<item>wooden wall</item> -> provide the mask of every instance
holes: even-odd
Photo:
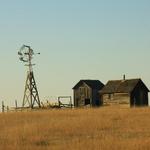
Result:
[[[90,88],[87,84],[84,83],[82,84],[76,89],[74,89],[74,105],[75,107],[90,106],[98,106],[102,105],[101,100],[100,102],[100,97],[99,90]]]
[[[90,100],[90,104],[92,104],[92,89],[89,87],[84,83],[77,89],[74,89],[74,103],[75,107],[80,107],[85,106],[85,99]]]
[[[102,95],[103,106],[104,105],[113,105],[116,104],[114,105],[118,104],[122,104],[130,106],[130,94],[126,93],[115,93],[113,94],[106,94]]]
[[[131,106],[148,106],[148,93],[145,89],[141,87],[137,87],[131,94]]]
[[[92,91],[93,102],[92,100],[92,105],[95,106],[101,106],[102,104],[101,98],[100,95],[99,90],[95,89]]]

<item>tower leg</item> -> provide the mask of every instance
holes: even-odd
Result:
[[[25,105],[27,105],[31,108],[34,108],[35,103],[36,104],[40,107],[41,107],[40,102],[39,96],[36,84],[34,77],[33,70],[32,72],[28,72],[26,82],[24,94],[22,106],[25,107]]]

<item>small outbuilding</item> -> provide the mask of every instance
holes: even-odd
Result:
[[[104,84],[98,80],[81,80],[73,87],[74,95],[74,105],[75,107],[92,106],[98,106],[102,105],[102,102],[99,95],[99,91],[104,87]]]
[[[125,78],[122,80],[112,80],[108,81],[108,82],[103,88],[100,92],[101,98],[104,104],[109,104],[107,105],[114,104],[126,104],[132,107],[133,106],[148,106],[148,94],[149,90],[146,86],[141,79],[132,79],[126,80]]]

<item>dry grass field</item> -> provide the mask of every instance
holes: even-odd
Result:
[[[112,106],[94,109],[92,109],[54,110],[43,111],[27,112],[10,113],[0,114],[0,150],[64,150],[116,150],[150,150],[150,108],[137,108],[129,109],[131,108],[111,107]]]

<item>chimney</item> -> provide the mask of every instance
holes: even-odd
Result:
[[[123,78],[123,80],[126,80],[126,77],[124,73]]]

